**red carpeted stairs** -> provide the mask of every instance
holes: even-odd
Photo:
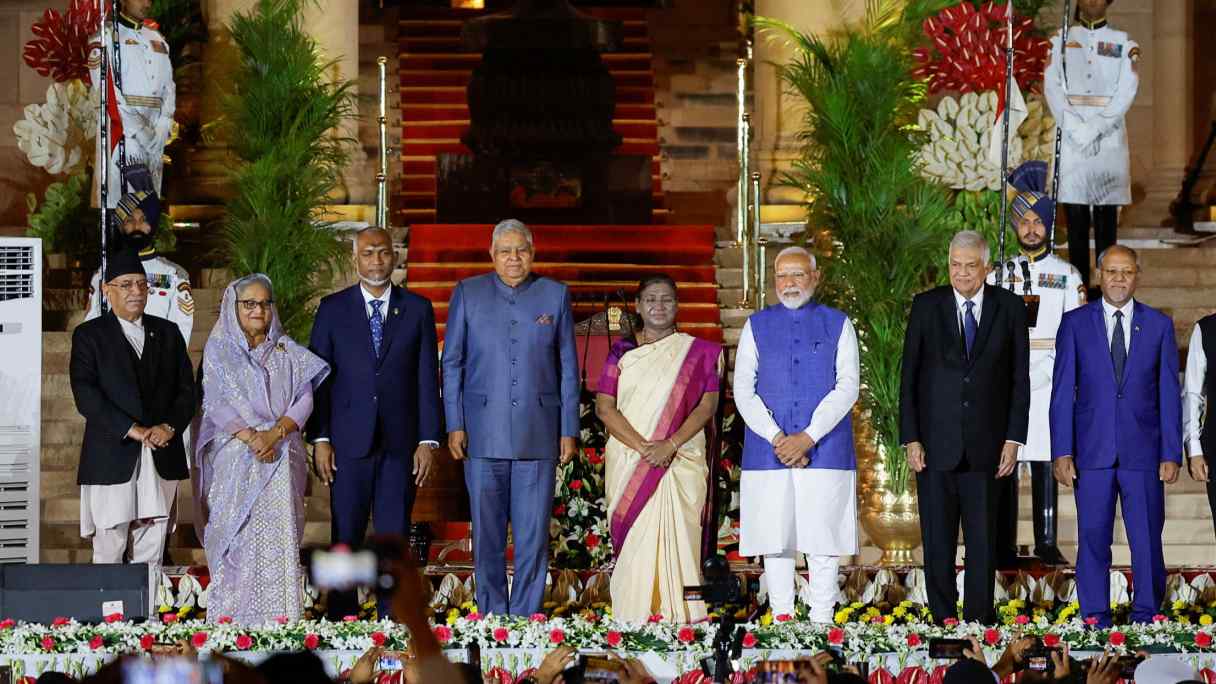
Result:
[[[576,322],[602,310],[605,295],[614,305],[621,302],[620,292],[631,304],[639,277],[655,272],[665,273],[677,281],[680,303],[678,321],[681,331],[715,341],[722,341],[713,257],[715,241],[713,226],[582,226],[532,225],[536,252],[533,272],[565,282],[571,289]],[[407,275],[407,288],[433,301],[441,339],[452,289],[458,280],[491,271],[488,249],[492,229],[491,225],[423,224],[410,227]]]
[[[461,51],[460,34],[463,21],[481,15],[484,11],[425,8],[403,8],[399,28],[399,70],[403,136],[402,143],[403,176],[394,204],[396,224],[404,225],[436,221],[437,154],[470,152],[459,140],[470,124],[465,91],[473,68],[480,60],[480,55]],[[624,34],[623,51],[602,55],[616,83],[615,129],[624,141],[615,154],[650,156],[655,223],[664,223],[668,214],[663,205],[654,81],[645,10],[625,9],[583,9],[586,13],[602,18],[623,21]]]

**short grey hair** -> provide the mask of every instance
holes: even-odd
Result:
[[[243,277],[237,280],[234,284],[234,289],[237,296],[241,297],[248,287],[254,284],[262,284],[267,290],[273,300],[273,287],[271,279],[263,273],[255,273]]]
[[[511,218],[502,221],[495,225],[492,234],[490,249],[493,250],[495,245],[500,238],[507,233],[514,232],[523,236],[528,244],[529,248],[533,248],[533,237],[529,228],[522,222],[516,219]]]
[[[784,248],[778,253],[774,262],[774,268],[776,262],[784,257],[794,255],[806,257],[809,261],[813,270],[817,268],[817,262],[815,256],[802,246],[795,245]]]
[[[1113,244],[1104,249],[1097,257],[1096,264],[1097,269],[1101,270],[1102,263],[1105,256],[1114,250],[1118,251],[1122,251],[1131,255],[1135,263],[1138,272],[1141,268],[1140,257],[1138,252],[1134,249],[1125,245],[1117,244]]]
[[[990,264],[990,249],[988,241],[983,235],[976,231],[972,230],[962,230],[955,234],[952,238],[949,245],[949,251],[952,252],[957,249],[974,249],[980,251],[985,265]]]
[[[381,226],[373,225],[368,225],[356,231],[352,243],[352,251],[357,254],[359,238],[365,235],[377,234],[382,234],[388,237],[391,247],[392,241],[392,235],[387,229]]]

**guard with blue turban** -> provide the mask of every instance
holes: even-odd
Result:
[[[1032,505],[1035,543],[1034,555],[1047,565],[1062,565],[1068,563],[1058,548],[1057,485],[1052,474],[1048,407],[1050,402],[1055,355],[1055,337],[1064,313],[1085,303],[1085,285],[1078,269],[1049,250],[1048,239],[1056,212],[1055,202],[1046,192],[1048,173],[1046,161],[1028,161],[1013,171],[1009,176],[1012,218],[1020,253],[1003,266],[1008,271],[1003,283],[1017,294],[1038,296],[1037,317],[1029,317],[1031,398],[1027,442],[1019,451],[1019,466],[1012,477],[1003,479],[1001,499],[998,504],[997,541],[998,568],[1014,568],[1017,561],[1018,478],[1024,462],[1029,467],[1032,479]]]

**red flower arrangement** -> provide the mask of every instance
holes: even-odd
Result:
[[[930,93],[943,91],[980,92],[1000,89],[1005,78],[1006,4],[990,1],[978,8],[967,1],[941,11],[936,16],[925,20],[922,27],[930,42],[930,46],[914,49],[913,56],[918,65],[912,72],[914,76],[928,80]],[[1050,48],[1050,41],[1034,33],[1033,18],[1013,14],[1014,59],[1014,78],[1023,91],[1033,90],[1042,79]]]
[[[48,76],[58,83],[78,79],[89,82],[88,54],[90,38],[98,32],[100,24],[97,3],[93,0],[70,0],[66,12],[61,13],[53,9],[47,9],[40,20],[34,23],[31,30],[35,37],[24,45],[23,56],[24,62],[42,76]]]

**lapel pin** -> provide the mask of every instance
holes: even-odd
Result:
[[[392,311],[392,315],[397,315],[399,314],[399,310],[397,308],[393,308]]]

